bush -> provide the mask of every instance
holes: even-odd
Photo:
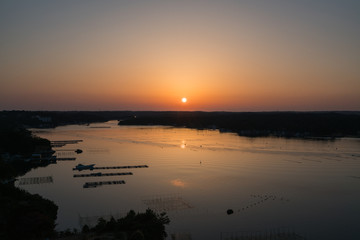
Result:
[[[122,237],[125,232],[127,239],[136,240],[140,240],[144,239],[151,240],[161,240],[166,238],[167,234],[165,230],[165,225],[170,223],[169,219],[165,213],[158,214],[151,210],[152,209],[147,209],[145,213],[136,213],[132,210],[123,218],[116,220],[112,218],[108,221],[102,218],[99,219],[97,224],[94,228],[90,229],[86,226],[83,227],[83,233],[93,231],[99,234],[108,233],[112,233],[115,235],[122,235]]]

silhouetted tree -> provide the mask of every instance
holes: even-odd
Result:
[[[165,225],[170,223],[169,219],[165,213],[158,214],[151,210],[152,209],[147,209],[145,213],[136,213],[132,210],[123,218],[116,220],[112,217],[108,222],[102,218],[98,219],[98,224],[93,228],[89,230],[94,231],[99,234],[108,233],[112,233],[115,235],[120,236],[126,233],[127,239],[136,240],[140,240],[144,239],[149,240],[161,240],[166,238],[167,234],[165,230]],[[83,232],[88,232],[88,230],[84,225]]]

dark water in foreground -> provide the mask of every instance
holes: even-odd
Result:
[[[246,232],[282,230],[295,232],[310,239],[360,239],[360,139],[342,139],[334,141],[323,141],[270,138],[247,138],[228,133],[221,134],[216,131],[200,131],[182,128],[128,126],[118,126],[117,121],[87,126],[68,126],[45,130],[33,130],[40,136],[53,140],[84,140],[76,144],[69,144],[56,149],[58,158],[76,158],[76,161],[67,160],[31,171],[23,178],[38,177],[51,177],[52,182],[38,184],[18,185],[32,193],[37,193],[53,201],[59,206],[58,219],[58,229],[79,228],[84,224],[95,224],[98,216],[124,216],[128,210],[143,211],[148,207],[159,211],[166,210],[171,220],[167,230],[168,234],[179,233],[184,234],[194,239],[224,239],[230,236],[240,236]],[[80,174],[132,172],[133,175],[93,177],[72,177],[78,173],[71,169],[79,163],[99,166],[148,165],[148,168],[92,170]],[[112,181],[124,180],[126,184],[105,185],[94,188],[82,188],[86,182]],[[84,151],[80,155],[72,151],[79,148]],[[234,209],[234,214],[226,215],[227,209]]]

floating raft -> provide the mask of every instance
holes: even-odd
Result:
[[[180,196],[176,195],[164,195],[162,196],[157,196],[149,198],[147,198],[142,200],[145,205],[149,208],[157,212],[160,212],[167,211],[165,212],[182,210],[193,208],[191,205]]]
[[[253,239],[266,240],[278,239],[295,240],[307,239],[305,237],[295,232],[293,229],[289,228],[285,228],[281,227],[283,228],[264,230],[266,231],[246,231],[226,232],[222,232],[220,233],[221,237],[221,239],[240,239],[249,240]]]
[[[148,166],[146,165],[138,165],[134,166],[120,166],[104,167],[95,167],[92,169],[119,169],[134,168],[148,168]]]
[[[49,183],[53,183],[53,179],[52,176],[49,176],[45,177],[37,177],[25,178],[21,178],[19,181],[19,185],[23,185],[40,184]]]
[[[59,152],[63,152],[67,151],[68,152],[69,151],[74,152],[78,149],[63,149],[59,150],[56,150],[57,154]]]
[[[125,184],[125,181],[121,180],[119,181],[110,181],[94,182],[86,182],[83,186],[83,188],[93,188],[104,185],[110,185]]]
[[[102,173],[98,172],[100,173],[83,174],[74,174],[73,177],[96,177],[111,176],[128,175],[133,175],[133,173],[132,172],[116,173]]]
[[[63,140],[59,141],[50,141],[52,147],[62,147],[68,144],[76,144],[83,141],[84,140]]]
[[[91,169],[89,170],[98,169],[96,170],[105,169],[122,169],[137,168],[148,168],[148,166],[146,165],[138,165],[134,166],[118,166],[102,167],[94,167]],[[77,170],[79,169],[73,168],[73,170]],[[84,170],[88,170],[86,169],[81,169]]]
[[[56,160],[61,161],[74,161],[77,159],[75,158],[56,158]]]
[[[67,144],[73,144],[84,141],[82,140],[60,140],[58,141],[50,141],[51,143],[60,144],[64,144],[62,143]]]

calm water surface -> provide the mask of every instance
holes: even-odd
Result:
[[[84,224],[95,225],[97,217],[123,216],[131,209],[142,211],[149,207],[158,211],[166,210],[171,220],[171,224],[167,228],[168,235],[177,233],[189,236],[193,239],[224,239],[231,236],[241,236],[247,232],[280,230],[285,231],[293,231],[310,239],[360,239],[360,139],[342,139],[333,141],[282,139],[284,138],[252,138],[240,137],[235,134],[167,127],[118,126],[115,120],[107,123],[93,124],[86,126],[67,126],[44,130],[34,130],[37,135],[52,140],[84,140],[79,143],[66,145],[56,149],[58,158],[72,158],[76,157],[76,161],[59,161],[44,168],[34,169],[23,178],[52,176],[53,182],[18,186],[32,193],[37,193],[55,202],[59,207],[57,225],[58,230],[69,228],[79,228]],[[81,173],[97,173],[133,172],[133,175],[123,176],[91,177],[74,178],[73,174],[80,174],[71,169],[80,163],[100,166],[148,165],[148,168],[82,171]],[[107,185],[95,188],[83,188],[85,182],[105,181],[124,180],[126,184],[116,185]],[[77,154],[69,150],[82,149],[83,153]],[[233,209],[234,214],[227,216],[227,209]]]

